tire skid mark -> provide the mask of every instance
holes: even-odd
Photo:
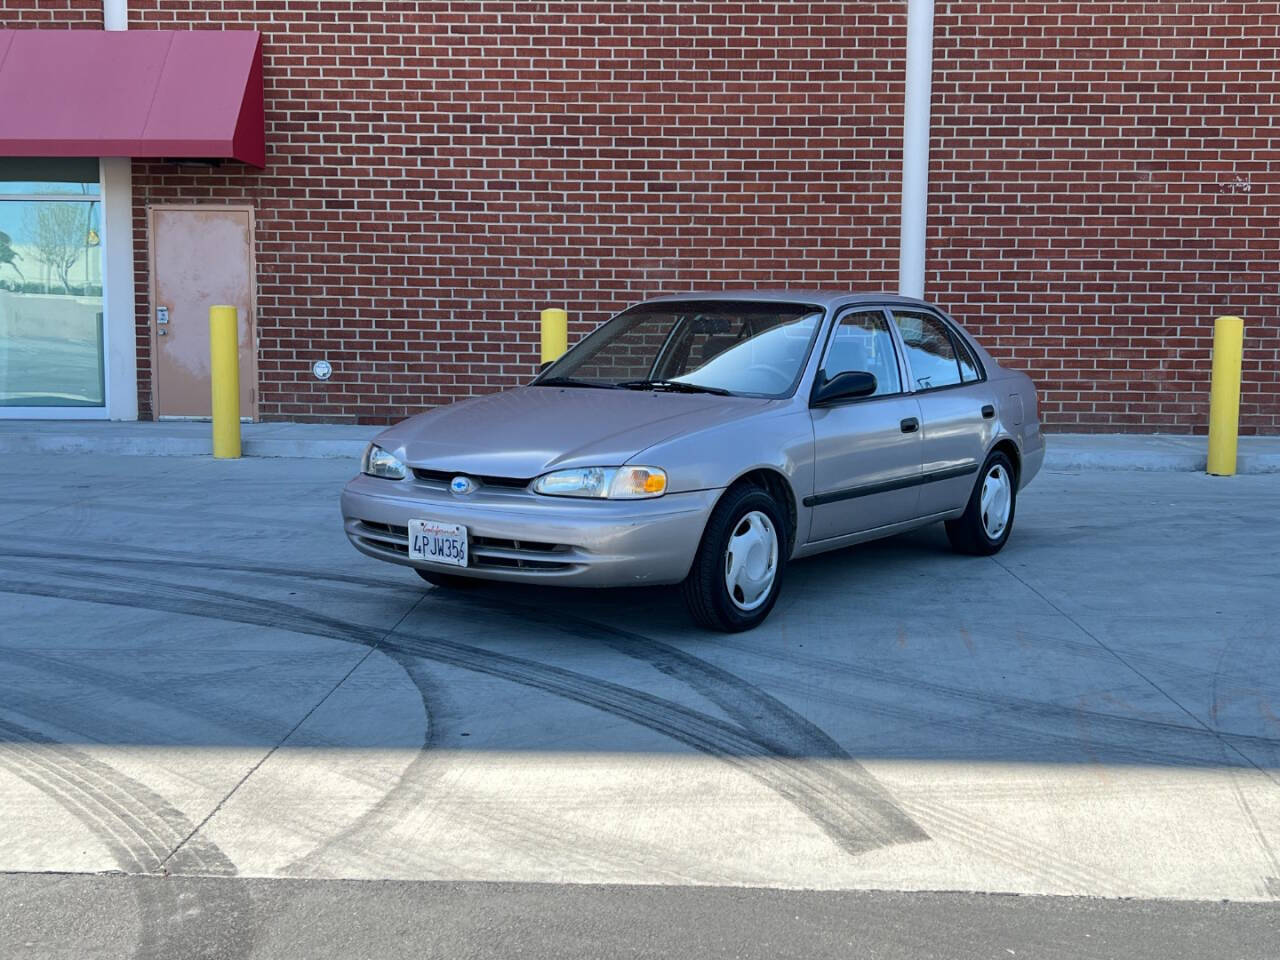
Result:
[[[95,838],[105,844],[119,868],[144,873],[158,865],[158,860],[149,848],[139,849],[141,842],[132,830],[124,829],[91,791],[86,791],[74,783],[68,784],[59,776],[52,776],[40,765],[28,762],[28,753],[7,742],[0,750],[0,763],[15,776],[27,782],[62,805],[90,829]]]
[[[512,616],[521,616],[593,641],[600,641],[690,686],[722,709],[763,746],[778,757],[831,759],[841,761],[839,767],[810,764],[814,795],[826,794],[858,823],[858,833],[866,835],[875,846],[928,839],[926,833],[896,806],[888,792],[825,732],[759,688],[687,652],[648,637],[580,618],[553,619],[535,608],[507,604]],[[73,555],[57,554],[59,560],[75,560]],[[29,551],[46,557],[48,552]]]
[[[155,874],[166,854],[192,829],[186,817],[159,794],[101,761],[15,722],[0,718],[0,764],[59,803],[104,842],[121,870],[131,874]],[[237,885],[227,885],[194,912],[175,888],[162,882],[136,885],[141,938],[134,956],[140,960],[166,960],[190,954],[195,944],[203,955],[247,956],[256,938],[248,892]],[[180,855],[186,873],[224,877],[236,875],[234,864],[205,837],[188,844]]]
[[[0,661],[20,665],[33,671],[52,675],[123,695],[133,700],[162,705],[186,716],[209,722],[238,737],[252,736],[265,743],[276,743],[288,722],[255,711],[251,704],[241,701],[231,704],[203,693],[209,677],[202,675],[194,688],[176,687],[168,682],[151,682],[58,657],[0,645]],[[65,703],[57,703],[59,726],[74,728],[70,722],[79,717],[79,730],[100,729],[103,721],[100,715],[75,711]],[[27,694],[18,693],[31,706],[50,707],[54,706]],[[340,746],[337,740],[316,736],[316,746]],[[31,710],[23,710],[30,717]]]
[[[443,773],[433,752],[439,742],[441,734],[440,720],[446,701],[444,691],[414,658],[382,648],[380,652],[390,657],[402,668],[418,692],[425,719],[422,743],[412,759],[401,772],[393,785],[380,796],[373,806],[341,831],[326,838],[311,851],[287,865],[282,872],[286,875],[309,876],[323,859],[332,853],[361,847],[366,838],[385,832],[384,822],[394,823],[402,811],[418,809],[429,799],[430,792]],[[368,851],[360,850],[365,857]]]
[[[844,707],[856,709],[862,714],[916,724],[910,731],[917,734],[923,729],[933,729],[957,733],[972,741],[975,733],[981,733],[983,740],[990,741],[998,737],[1011,742],[1024,752],[1040,756],[1045,749],[1083,746],[1084,742],[1078,735],[1062,733],[1016,722],[1025,719],[1025,711],[1014,709],[1013,723],[1002,717],[1008,710],[996,701],[976,715],[941,717],[920,723],[921,711],[897,702],[889,702],[869,696],[859,696],[823,691],[814,692],[804,684],[778,677],[774,682],[779,690],[789,690]],[[1200,758],[1133,745],[1109,744],[1109,754],[1118,762],[1154,763],[1169,766],[1192,765],[1202,762]],[[939,759],[937,747],[931,745],[927,756],[932,759]],[[963,756],[971,756],[972,746]]]
[[[936,839],[953,843],[984,856],[994,859],[1040,879],[1057,884],[1061,892],[1089,896],[1116,895],[1123,890],[1132,889],[1132,884],[1121,885],[1112,874],[1099,871],[1064,856],[1054,848],[1027,840],[1013,833],[972,817],[938,801],[935,795],[926,803],[908,801],[906,806],[916,808],[919,816],[928,823]]]
[[[1259,876],[1259,889],[1265,895],[1275,895],[1270,888],[1280,874],[1280,860],[1261,823],[1241,784],[1236,770],[1230,770],[1228,774],[1234,799],[1245,821],[1257,848],[1267,862],[1271,874]]]
[[[790,651],[784,655],[728,637],[710,641],[718,646],[731,647],[758,657],[794,664],[807,664],[829,671],[850,674],[882,683],[922,690],[945,697],[993,705],[996,711],[1015,714],[1040,715],[1045,719],[1072,721],[1083,712],[1077,707],[1065,707],[1025,698],[995,697],[967,688],[930,681],[860,664]],[[379,588],[419,592],[417,587],[402,587],[391,581],[338,575],[318,570],[239,563],[229,560],[179,560],[188,554],[147,549],[148,557],[97,560],[76,554],[27,550],[10,551],[8,555],[76,562],[127,563],[152,566],[181,566],[194,568],[360,584]],[[1086,711],[1089,721],[1120,725],[1148,724],[1171,731],[1190,735],[1195,739],[1214,739],[1201,727],[1117,716],[1094,711]],[[1108,659],[1094,644],[1063,638],[1054,641],[1055,646],[1071,648],[1085,656]],[[1220,731],[1221,738],[1259,746],[1280,747],[1280,738],[1266,738]],[[1178,756],[1132,748],[1134,758],[1163,763],[1179,760]],[[1179,667],[1192,673],[1197,671],[1172,659],[1142,655],[1136,659],[1156,664]],[[175,559],[155,559],[150,555],[170,557]],[[1207,678],[1213,671],[1199,670]],[[583,625],[594,621],[577,618]]]
[[[1045,728],[1028,720],[1027,711],[1015,710],[1012,718],[1004,717],[1009,712],[1002,704],[989,702],[980,711],[964,716],[939,716],[922,722],[920,710],[872,696],[858,696],[828,691],[813,691],[798,682],[776,677],[773,681],[778,689],[809,693],[816,699],[858,711],[863,714],[898,721],[908,725],[901,730],[918,738],[926,729],[958,734],[966,739],[966,747],[954,756],[973,760],[975,733],[983,744],[1006,743],[1011,748],[997,752],[999,756],[1007,758],[1015,748],[1020,756],[1045,757],[1045,751],[1071,749],[1079,756],[1087,746],[1097,746],[1096,742],[1085,740],[1077,733]],[[1134,745],[1132,741],[1123,745],[1113,741],[1106,744],[1109,762],[1156,764],[1166,766],[1201,765],[1208,755],[1221,756],[1220,750],[1207,750],[1198,755]],[[926,756],[934,760],[951,758],[936,744],[930,742]],[[895,754],[902,760],[915,756],[909,752]],[[1204,739],[1195,735],[1195,728],[1187,728],[1196,742]]]
[[[1197,739],[1215,739],[1202,727],[1123,717],[1072,707],[1064,707],[1024,698],[992,697],[974,690],[902,675],[891,671],[824,657],[789,652],[786,656],[731,638],[719,638],[713,641],[718,646],[732,647],[757,657],[795,664],[806,664],[887,684],[922,690],[942,697],[992,705],[992,714],[1009,713],[1018,716],[1073,722],[1086,713],[1088,720],[1121,726],[1148,724]],[[148,558],[121,558],[108,561],[60,552],[24,550],[10,551],[9,556],[84,562],[177,566],[254,574],[265,574],[311,580],[333,580],[359,583],[383,588],[413,590],[370,578],[346,577],[317,570],[243,564],[232,561],[178,560],[188,555],[175,552],[147,549]],[[1186,761],[1182,756],[1134,747],[1128,751],[1138,762],[1177,763]],[[1280,747],[1280,739],[1261,738],[1220,731],[1217,739],[1270,748]],[[1102,655],[1095,645],[1063,640],[1056,643],[1080,647],[1083,652]],[[954,729],[956,721],[944,720],[930,722]],[[1069,745],[1080,743],[1078,737],[1062,737],[1060,741]],[[1149,658],[1156,662],[1167,662],[1158,658]],[[175,559],[154,559],[161,556]]]
[[[3,762],[24,777],[30,772],[32,782],[56,785],[63,790],[79,791],[92,798],[100,826],[105,824],[111,836],[127,850],[128,858],[137,865],[141,873],[157,873],[168,850],[162,831],[175,845],[181,838],[168,830],[157,830],[148,814],[121,797],[114,785],[84,774],[82,769],[69,769],[66,752],[60,750],[52,762],[38,750],[10,742],[5,748],[12,756]],[[12,728],[0,722],[0,734],[10,737],[14,736]]]
[[[385,795],[367,812],[337,835],[323,842],[319,847],[287,867],[284,872],[302,876],[309,874],[316,861],[335,848],[355,849],[365,861],[370,857],[364,839],[382,833],[405,812],[419,812],[424,803],[430,802],[430,787],[441,771],[432,769],[437,758],[419,752]],[[599,857],[578,853],[588,846],[588,838],[582,835],[574,836],[566,823],[552,830],[535,821],[519,822],[518,818],[496,815],[478,808],[463,811],[467,817],[507,836],[514,846],[528,846],[531,839],[538,839],[543,846],[559,846],[584,867],[598,867]],[[418,659],[391,653],[417,687],[429,720],[422,750],[432,749],[438,736],[439,724],[431,722],[444,700],[443,691],[427,675]],[[654,851],[634,844],[626,862],[658,870],[672,879],[689,879],[689,874],[671,871],[667,864],[656,862]],[[115,675],[87,668],[75,670],[76,678],[112,687]],[[253,567],[250,572],[288,575],[296,572],[277,568]],[[61,666],[67,666],[66,661],[27,654],[23,661],[31,664],[34,658],[47,659]],[[619,840],[610,837],[613,859],[618,860]],[[227,565],[194,563],[186,565],[223,570]],[[391,856],[382,857],[391,867],[401,862]],[[0,647],[0,659],[5,658],[6,650]],[[729,878],[716,875],[715,879],[727,882]],[[67,555],[59,555],[59,559],[72,559]]]
[[[222,590],[150,580],[146,592],[104,589],[99,585],[109,581],[136,588],[134,579],[94,572],[89,583],[64,588],[45,581],[0,581],[0,591],[163,611],[252,624],[371,646],[381,641],[380,650],[424,658],[527,686],[632,721],[740,769],[794,805],[848,853],[858,854],[884,846],[877,834],[867,832],[861,805],[831,788],[831,781],[822,770],[815,773],[814,764],[777,756],[768,744],[734,725],[666,699],[568,670],[437,637],[400,632],[384,639],[381,631],[276,601],[250,599]]]
[[[404,585],[390,579],[341,574],[317,568],[288,567],[246,563],[233,558],[208,556],[193,560],[188,553],[116,543],[108,544],[86,541],[86,546],[119,551],[123,549],[146,554],[142,557],[114,556],[109,559],[71,553],[29,549],[29,538],[17,538],[0,534],[0,542],[11,539],[17,546],[5,551],[5,557],[19,557],[113,566],[124,564],[201,569],[232,573],[257,574],[312,581],[326,581],[341,584],[354,584],[375,589],[420,594],[423,588],[416,585]],[[734,648],[758,657],[773,659],[793,664],[806,664],[830,671],[860,675],[863,668],[845,661],[789,651],[785,656],[728,636],[710,640],[714,645]],[[1095,644],[1066,637],[1050,637],[1046,640],[1056,648],[1086,658],[1111,663],[1113,658]],[[1132,657],[1133,662],[1177,669],[1182,674],[1210,679],[1212,671],[1185,663],[1175,658],[1138,652]],[[909,685],[928,684],[913,677],[886,672],[872,678]],[[1003,702],[1004,697],[994,701],[975,691],[937,685],[937,689],[968,693],[974,699]]]
[[[1085,801],[1100,803],[1119,800],[1128,801],[1136,796],[1140,799],[1163,800],[1165,796],[1186,797],[1186,784],[1172,778],[1140,783],[1140,790],[1135,790],[1132,784],[1117,777],[1106,780],[1070,781],[1055,783],[1050,793],[1040,784],[1031,784],[1023,780],[1000,780],[964,783],[963,796],[966,802],[982,805],[1025,801],[1030,795],[1035,803],[1051,802],[1055,804],[1064,804]],[[894,784],[894,792],[905,805],[915,804],[919,810],[939,792],[934,785],[900,782]]]
[[[56,802],[84,824],[99,842],[105,845],[118,869],[129,875],[147,875],[149,862],[156,863],[149,850],[138,851],[138,837],[128,830],[122,830],[109,812],[105,812],[93,793],[69,784],[60,777],[48,778],[32,764],[20,762],[25,756],[8,745],[0,748],[0,765]],[[181,908],[172,889],[163,884],[153,888],[135,889],[133,893],[139,917],[139,940],[133,955],[136,960],[157,960],[180,955],[190,928],[180,933],[166,931],[165,925],[169,918],[181,916]]]
[[[895,803],[891,793],[824,731],[774,697],[739,676],[672,645],[652,638],[561,612],[554,614],[530,605],[497,602],[511,617],[534,622],[592,642],[600,642],[685,684],[708,699],[734,720],[746,733],[776,756],[808,761],[814,794],[828,796],[830,804],[842,808],[859,836],[878,847],[927,840],[929,835]],[[449,601],[475,609],[475,605],[459,597]],[[838,765],[820,763],[823,759],[839,761]]]
[[[75,563],[80,565],[99,564],[111,567],[122,565],[157,567],[165,569],[184,568],[282,577],[307,581],[326,582],[421,595],[423,588],[394,581],[311,568],[288,567],[239,561],[231,558],[211,557],[192,559],[189,553],[115,543],[108,544],[87,542],[86,548],[110,549],[115,555],[122,551],[133,551],[144,556],[127,556],[113,555],[110,559],[56,551],[29,549],[29,539],[0,535],[0,542],[10,540],[21,545],[5,551],[5,557]]]
[[[655,642],[631,634],[625,637],[622,652],[655,666],[683,682],[695,681],[690,685],[706,694],[705,687],[714,686],[716,694],[708,697],[769,746],[779,756],[844,758],[848,756],[826,735],[776,701],[750,686],[748,694],[749,703],[744,707],[728,694],[736,680],[730,674],[671,648],[648,657],[634,645]],[[394,822],[388,810],[416,809],[428,794],[425,778],[430,761],[420,754],[401,774],[392,788],[376,805],[341,834],[295,863],[299,868],[309,865],[312,857],[349,842],[349,835],[373,822]],[[178,559],[176,563],[154,558],[161,553],[182,559],[189,556],[171,551],[148,551],[147,558],[122,558],[122,562],[148,566],[181,566],[244,574],[266,574],[309,579],[346,581],[327,572],[204,560]],[[882,817],[870,816],[869,830],[901,837],[887,842],[925,839],[922,831],[891,804],[886,795],[873,798],[880,809],[888,799],[891,815],[887,830]],[[860,767],[853,783],[839,771],[828,772],[835,779],[826,789],[834,794],[884,792]],[[54,551],[20,550],[17,554],[33,559],[84,562],[84,556]],[[764,731],[754,719],[762,711],[790,733],[790,737]],[[423,687],[414,673],[415,659],[395,656],[423,694]],[[693,671],[674,671],[668,662],[672,653],[684,658]],[[590,639],[601,639],[603,627],[583,620],[583,624],[595,630]],[[432,749],[430,729],[422,750]],[[430,714],[429,697],[423,696],[424,709]],[[606,635],[616,648],[619,637]]]
[[[189,492],[166,486],[166,497],[162,499],[153,498],[147,490],[129,490],[129,486],[144,487],[155,482],[155,475],[150,472],[154,465],[154,457],[148,464],[148,478],[138,484],[127,484],[118,489],[97,492],[75,503],[56,506],[30,516],[11,519],[5,524],[13,524],[56,511],[68,529],[91,529],[94,511],[101,502],[108,502],[113,513],[134,515],[153,522],[158,518],[179,517],[185,521],[199,520],[207,529],[211,524],[242,525],[247,521],[260,529],[271,528],[299,536],[315,526],[315,518],[286,516],[279,510],[265,510],[261,499],[253,499],[258,492],[250,489],[244,491],[247,498],[245,507],[237,512],[207,507],[208,499],[197,488]],[[121,498],[124,493],[142,494],[135,499],[148,502],[134,502]],[[326,510],[324,520],[331,523],[331,516]],[[333,496],[331,487],[325,495]]]
[[[667,882],[735,882],[728,874],[710,871],[707,864],[700,862],[673,868],[673,851],[581,828],[563,819],[552,823],[544,816],[528,816],[483,804],[470,804],[453,799],[443,803],[433,788],[451,768],[436,752],[442,736],[444,717],[450,713],[448,697],[440,684],[425,669],[421,659],[383,650],[403,668],[420,693],[427,721],[421,748],[374,805],[337,834],[322,840],[316,848],[282,868],[281,874],[302,877],[324,875],[323,863],[353,855],[364,869],[374,861],[391,870],[403,869],[405,860],[397,850],[385,850],[379,842],[401,821],[410,817],[422,818],[424,808],[448,805],[450,823],[463,822],[487,835],[502,838],[508,848],[548,860],[547,850],[554,850],[556,862],[599,871],[602,863],[642,868],[649,874],[664,877]],[[453,875],[440,874],[438,879],[450,879]]]
[[[812,655],[784,655],[728,638],[717,638],[711,643],[742,650],[755,656],[796,665],[803,664],[888,685],[924,691],[943,698],[987,705],[993,710],[1074,723],[1081,718],[1118,731],[1123,739],[1141,735],[1144,740],[1157,733],[1185,736],[1210,744],[1215,741],[1229,740],[1270,747],[1280,747],[1280,738],[1224,732],[1216,733],[1198,725],[1120,716],[1099,711],[1066,706],[1014,696],[992,696],[969,688],[926,680],[871,666]]]

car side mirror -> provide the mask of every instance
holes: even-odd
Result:
[[[816,385],[811,397],[811,406],[823,406],[842,400],[859,398],[874,394],[877,388],[877,380],[873,373],[863,371],[842,372],[830,380],[824,378]]]
[[[542,373],[556,361],[551,360],[541,362],[537,369],[538,369],[538,373]]]

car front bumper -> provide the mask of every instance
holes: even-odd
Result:
[[[650,500],[615,501],[544,497],[524,491],[479,491],[466,497],[431,488],[414,480],[394,481],[360,475],[348,483],[340,501],[346,532],[354,547],[370,557],[434,572],[493,580],[599,587],[676,583],[686,578],[709,515],[722,491],[712,490],[670,494]],[[467,527],[469,546],[468,566],[464,568],[408,559],[408,520],[425,519]]]

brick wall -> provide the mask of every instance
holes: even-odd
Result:
[[[0,7],[0,29],[28,29],[82,28],[103,29],[102,0],[4,0]]]
[[[966,322],[993,352],[1030,370],[1045,390],[1042,411],[1048,423],[1075,430],[1205,430],[1212,323],[1218,313],[1242,313],[1247,323],[1242,429],[1280,433],[1280,167],[1280,2],[1016,2],[940,2],[937,7],[934,122],[939,137],[932,158],[928,292]]]
[[[144,232],[144,204],[175,200],[252,201],[258,210],[262,384],[260,410],[267,417],[385,420],[460,396],[511,386],[528,377],[537,360],[537,310],[559,304],[571,311],[574,337],[625,305],[650,295],[695,287],[781,283],[886,287],[895,274],[902,22],[889,14],[898,4],[662,4],[386,3],[293,5],[251,0],[210,10],[204,2],[135,2],[132,27],[256,27],[264,32],[269,168],[261,173],[228,167],[211,173],[137,163],[137,232]],[[308,367],[321,354],[336,362],[331,381],[314,382]],[[139,289],[146,291],[145,250],[139,249]]]
[[[537,361],[536,310],[551,304],[569,308],[578,334],[620,306],[650,295],[695,287],[801,284],[877,289],[895,286],[905,0],[853,3],[513,3],[131,0],[131,28],[259,28],[265,36],[269,168],[200,170],[136,163],[140,317],[146,318],[145,204],[170,201],[251,202],[257,207],[262,415],[271,418],[389,420],[428,405],[519,383]],[[1042,385],[1044,419],[1055,428],[1199,431],[1205,426],[1211,321],[1218,312],[1242,312],[1248,321],[1244,430],[1280,433],[1277,157],[1280,119],[1280,2],[953,2],[938,0],[928,290],[1003,359],[1029,370]],[[308,366],[322,354],[335,363],[332,381],[315,383]],[[83,10],[84,4],[37,3],[31,10]],[[142,407],[150,389],[143,331]]]

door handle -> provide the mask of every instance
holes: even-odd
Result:
[[[914,417],[910,417],[900,421],[900,428],[902,433],[915,433],[919,428],[919,423],[918,419]]]
[[[995,414],[995,409],[993,405],[988,404],[983,406],[981,412],[984,419],[993,419]]]

